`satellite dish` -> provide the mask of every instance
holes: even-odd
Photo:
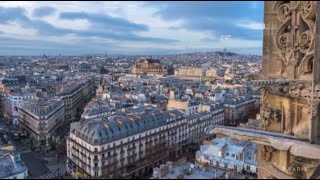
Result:
[[[189,166],[193,169],[194,168],[194,164],[192,164]]]

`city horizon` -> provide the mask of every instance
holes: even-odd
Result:
[[[246,53],[242,52],[245,51],[247,50],[244,50],[236,51],[225,49],[227,48],[223,48],[221,49],[203,50],[204,51],[197,50],[199,51],[185,51],[168,53],[158,54],[128,54],[104,53],[100,53],[82,54],[48,54],[44,53],[40,54],[30,54],[26,55],[22,54],[10,54],[4,55],[0,54],[0,57],[4,57],[9,56],[7,57],[14,56],[35,56],[33,57],[42,56],[54,56],[52,57],[59,56],[71,56],[69,57],[76,56],[119,56],[130,56],[128,57],[135,56],[163,56],[180,55],[184,54],[203,53],[208,53],[223,52],[223,50],[225,50],[230,53],[235,53],[241,55],[247,55],[258,56],[262,56],[262,54]]]
[[[59,54],[67,55],[100,54],[106,52],[110,54],[125,55],[154,55],[177,54],[181,52],[190,53],[197,51],[206,51],[210,49],[219,49],[226,48],[238,53],[262,55],[262,35],[264,26],[263,19],[263,2],[234,2],[230,3],[222,2],[128,2],[44,2],[19,2],[5,1],[0,4],[0,49],[0,55],[5,56],[20,54],[20,55]]]
[[[320,1],[209,2],[205,1],[179,2],[150,2],[146,1],[112,2],[77,1],[49,2],[21,1],[17,2],[5,1],[0,4],[0,179],[320,179],[320,64],[319,60],[320,26]]]

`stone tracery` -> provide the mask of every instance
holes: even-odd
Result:
[[[284,64],[285,71],[282,71],[282,76],[288,78],[295,79],[300,77],[307,73],[311,73],[312,71],[309,66],[307,66],[309,60],[314,58],[314,54],[313,52],[314,48],[315,16],[315,2],[310,1],[302,2],[279,1],[274,4],[273,10],[277,13],[278,20],[281,24],[278,28],[275,33],[274,43],[276,47],[277,52],[274,53],[281,58]],[[284,73],[286,71],[291,71],[289,72]],[[296,72],[297,67],[298,71]]]

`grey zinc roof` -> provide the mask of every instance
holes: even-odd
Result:
[[[193,120],[197,118],[199,118],[205,115],[207,115],[211,113],[209,112],[201,112],[199,113],[190,115],[186,117],[188,121]]]
[[[51,114],[58,108],[63,106],[63,101],[57,98],[48,99],[46,98],[44,99],[33,99],[28,101],[20,108],[22,109],[26,110],[25,111],[33,113],[38,116],[46,116]]]
[[[240,97],[229,99],[226,100],[225,103],[226,104],[234,105],[239,104],[246,101],[253,99],[252,96],[242,96]]]
[[[91,107],[86,107],[84,111],[83,115],[93,115],[106,112],[110,112],[113,108],[112,105],[106,103],[106,104],[98,106],[99,105]]]
[[[99,144],[104,144],[123,138],[155,128],[167,124],[167,119],[175,118],[178,119],[184,115],[181,112],[176,110],[165,112],[155,111],[141,114],[129,115],[125,116],[121,115],[117,115],[112,117],[108,119],[99,119],[87,120],[79,124],[80,125],[73,130],[74,134],[90,144],[94,145]]]
[[[19,174],[27,170],[27,169],[21,161],[15,161],[15,159],[8,153],[6,154],[4,154],[0,155],[0,178],[2,179],[15,175]],[[7,170],[7,167],[10,166],[9,170]]]

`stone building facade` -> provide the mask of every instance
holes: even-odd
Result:
[[[35,99],[36,100],[31,100],[27,103],[19,108],[19,125],[29,136],[32,140],[33,144],[37,146],[48,146],[48,141],[59,127],[60,127],[64,119],[64,104],[62,100],[58,99],[43,99],[39,100]]]
[[[88,103],[94,95],[94,83],[93,79],[89,78],[90,79],[83,79],[85,80],[80,79],[66,84],[61,85],[62,88],[60,88],[57,94],[64,102],[64,109],[65,107],[64,118],[67,122],[68,121],[76,119],[77,115],[81,114],[86,103]]]
[[[148,112],[140,114],[125,115],[127,116],[118,115],[108,118],[92,119],[83,121],[76,125],[71,127],[70,136],[67,140],[67,170],[75,178],[89,177],[94,178],[134,178],[150,173],[153,167],[157,166],[168,160],[173,160],[187,152],[191,147],[192,144],[199,144],[205,139],[210,137],[204,133],[204,128],[210,125],[219,125],[223,124],[224,116],[222,107],[217,107],[210,112],[204,112],[194,115],[186,117],[184,113],[178,110],[174,110],[162,112],[158,111]]]
[[[189,67],[180,67],[176,69],[175,70],[175,76],[184,76],[197,77],[204,76],[204,73],[201,67],[191,66],[187,66]]]
[[[198,77],[209,78],[216,78],[218,77],[217,72],[217,68],[213,67],[208,68],[204,68],[196,66],[184,66],[182,67],[176,68],[174,72],[174,75],[180,77],[193,77],[200,78]]]
[[[169,68],[161,63],[158,59],[154,59],[146,58],[147,59],[143,59],[139,62],[133,65],[132,69],[132,73],[135,74],[140,74],[157,75],[164,75],[164,76],[169,74]]]
[[[225,120],[225,125],[231,126],[235,126],[239,125],[239,124],[247,121],[248,117],[254,113],[255,107],[255,99],[251,96],[240,96],[240,97],[229,99],[226,100],[224,104]]]

